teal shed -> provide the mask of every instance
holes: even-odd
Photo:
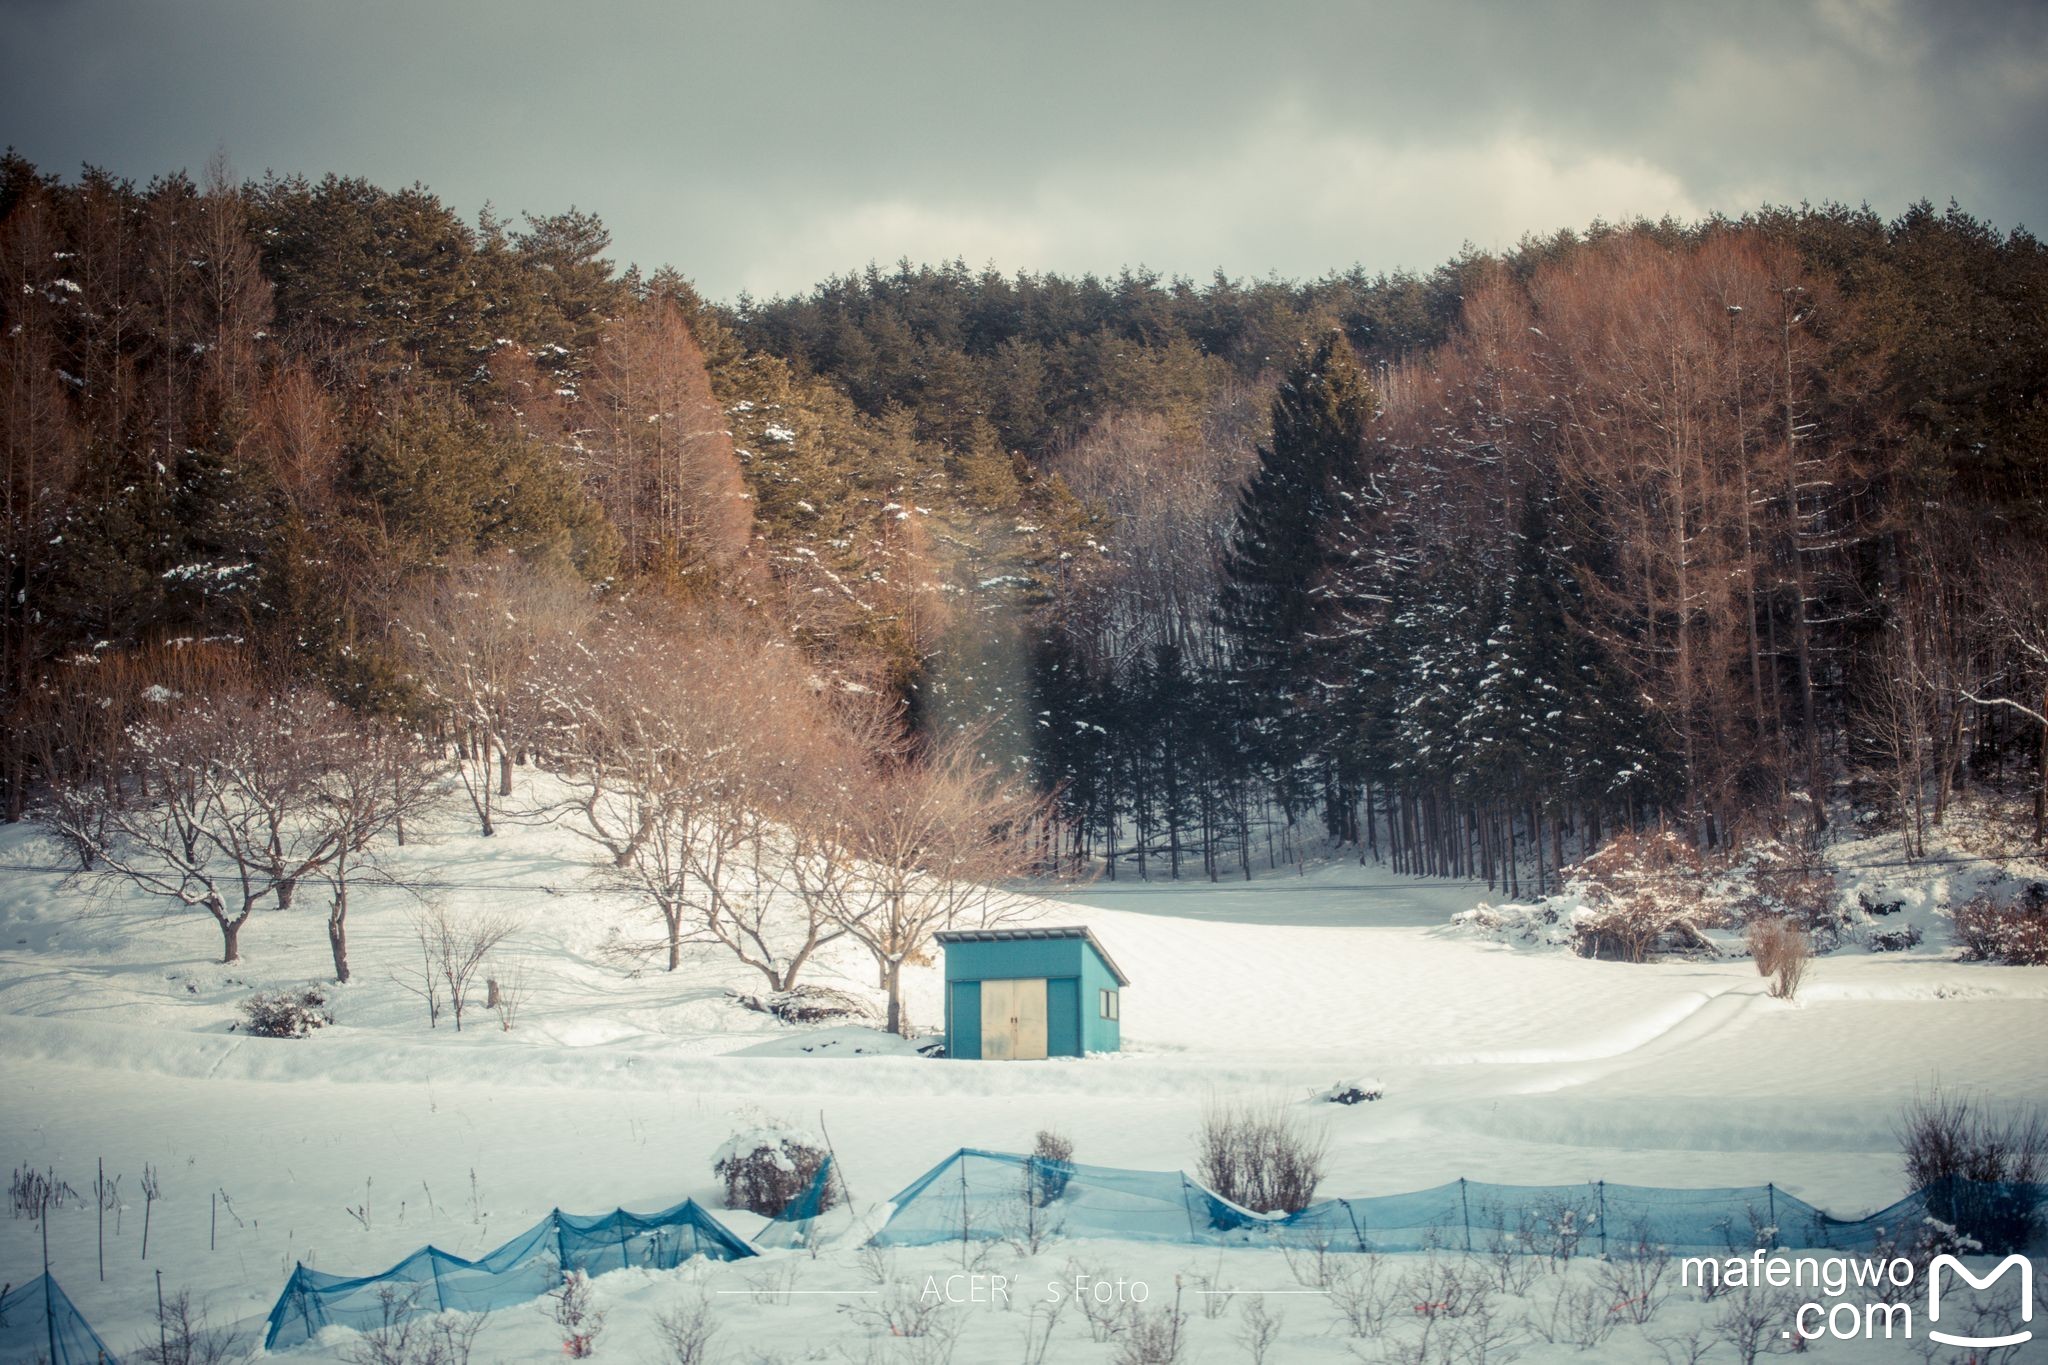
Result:
[[[1025,927],[940,932],[936,937],[945,950],[945,1004],[947,1056],[973,1060],[1023,1060],[1117,1051],[1120,1047],[1120,991],[1129,981],[1086,927]]]

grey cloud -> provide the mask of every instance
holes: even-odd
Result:
[[[1606,213],[1740,211],[1763,197],[1866,200],[1889,214],[1917,197],[1956,197],[2007,227],[2048,217],[2038,148],[2048,130],[2048,16],[2039,5],[1830,0],[1820,4],[1434,4],[1392,5],[775,3],[711,6],[502,3],[279,5],[246,0],[0,4],[12,78],[0,89],[0,135],[45,166],[69,172],[87,159],[128,175],[199,164],[222,145],[240,170],[342,171],[393,184],[423,180],[464,210],[594,208],[612,225],[620,258],[678,265],[715,295],[802,289],[825,271],[941,254],[1010,267],[1113,270],[1130,262],[1188,274],[1431,265],[1470,238],[1490,246]]]

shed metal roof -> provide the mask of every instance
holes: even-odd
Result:
[[[1108,967],[1120,985],[1127,986],[1131,982],[1086,926],[1033,926],[1012,928],[995,928],[941,931],[934,936],[940,944],[955,942],[994,942],[1077,938],[1085,941]]]

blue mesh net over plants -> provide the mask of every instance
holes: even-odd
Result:
[[[1180,1173],[1129,1171],[963,1148],[895,1196],[893,1212],[874,1238],[877,1245],[911,1246],[958,1240],[1023,1240],[1059,1236],[1181,1243],[1370,1251],[1507,1250],[1545,1255],[1620,1254],[1642,1244],[1687,1254],[1730,1255],[1786,1247],[1870,1252],[1912,1242],[1931,1218],[1971,1228],[1994,1215],[2026,1223],[2048,1194],[2042,1186],[1951,1183],[1917,1192],[1864,1219],[1840,1220],[1772,1185],[1707,1189],[1654,1188],[1597,1182],[1523,1187],[1461,1180],[1410,1194],[1323,1200],[1289,1216],[1264,1215],[1242,1208]]]
[[[118,1365],[119,1360],[76,1309],[53,1278],[44,1274],[0,1295],[0,1361],[52,1361],[52,1365]]]
[[[1230,1235],[1266,1220],[1219,1197],[1178,1172],[1140,1172],[962,1148],[894,1197],[892,1214],[873,1239],[877,1245],[910,1246],[957,1240],[1005,1240],[1057,1235],[1177,1243],[1243,1240]]]
[[[837,1179],[834,1160],[828,1155],[822,1162],[807,1187],[764,1226],[754,1239],[761,1248],[790,1249],[811,1246],[817,1231],[817,1220],[827,1207],[844,1200],[843,1189],[835,1188]]]
[[[380,1274],[350,1278],[297,1266],[269,1317],[265,1349],[283,1349],[302,1343],[330,1324],[367,1331],[407,1312],[488,1311],[529,1301],[556,1288],[565,1272],[578,1271],[594,1275],[631,1266],[668,1270],[697,1257],[734,1261],[758,1253],[691,1199],[661,1212],[642,1216],[620,1209],[604,1215],[579,1216],[553,1211],[535,1226],[482,1257],[470,1261],[428,1245]]]

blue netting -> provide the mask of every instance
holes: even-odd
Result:
[[[51,1277],[44,1274],[0,1296],[0,1361],[52,1361],[52,1365],[118,1365],[119,1357],[109,1350]]]
[[[806,1189],[770,1221],[755,1237],[756,1244],[764,1248],[789,1249],[811,1246],[818,1218],[830,1204],[843,1201],[843,1190],[835,1191],[836,1176],[832,1158],[828,1155],[820,1165]]]
[[[269,1316],[265,1349],[283,1349],[306,1341],[328,1325],[374,1330],[396,1312],[453,1310],[483,1312],[531,1300],[557,1287],[564,1272],[580,1270],[591,1276],[632,1265],[667,1270],[698,1256],[729,1261],[758,1254],[691,1199],[659,1213],[642,1216],[622,1210],[586,1217],[553,1211],[537,1225],[474,1261],[426,1246],[379,1275],[343,1277],[298,1266]]]
[[[963,1239],[1011,1239],[1047,1234],[1177,1243],[1237,1240],[1228,1234],[1268,1221],[1221,1198],[1179,1173],[1137,1172],[962,1148],[893,1198],[894,1212],[873,1239],[877,1245],[920,1245]]]
[[[1912,1239],[1930,1216],[1965,1228],[2025,1222],[2048,1197],[2048,1186],[1950,1182],[1915,1193],[1866,1219],[1841,1220],[1773,1186],[1670,1190],[1595,1182],[1574,1185],[1514,1186],[1461,1181],[1409,1194],[1322,1201],[1286,1218],[1257,1214],[1233,1204],[1181,1174],[1121,1170],[962,1149],[895,1196],[892,1214],[873,1239],[877,1245],[911,1246],[965,1239],[1018,1239],[1038,1234],[1200,1244],[1387,1251],[1511,1249],[1547,1255],[1617,1253],[1640,1243],[1686,1253],[1748,1254],[1759,1246],[1867,1250]]]

